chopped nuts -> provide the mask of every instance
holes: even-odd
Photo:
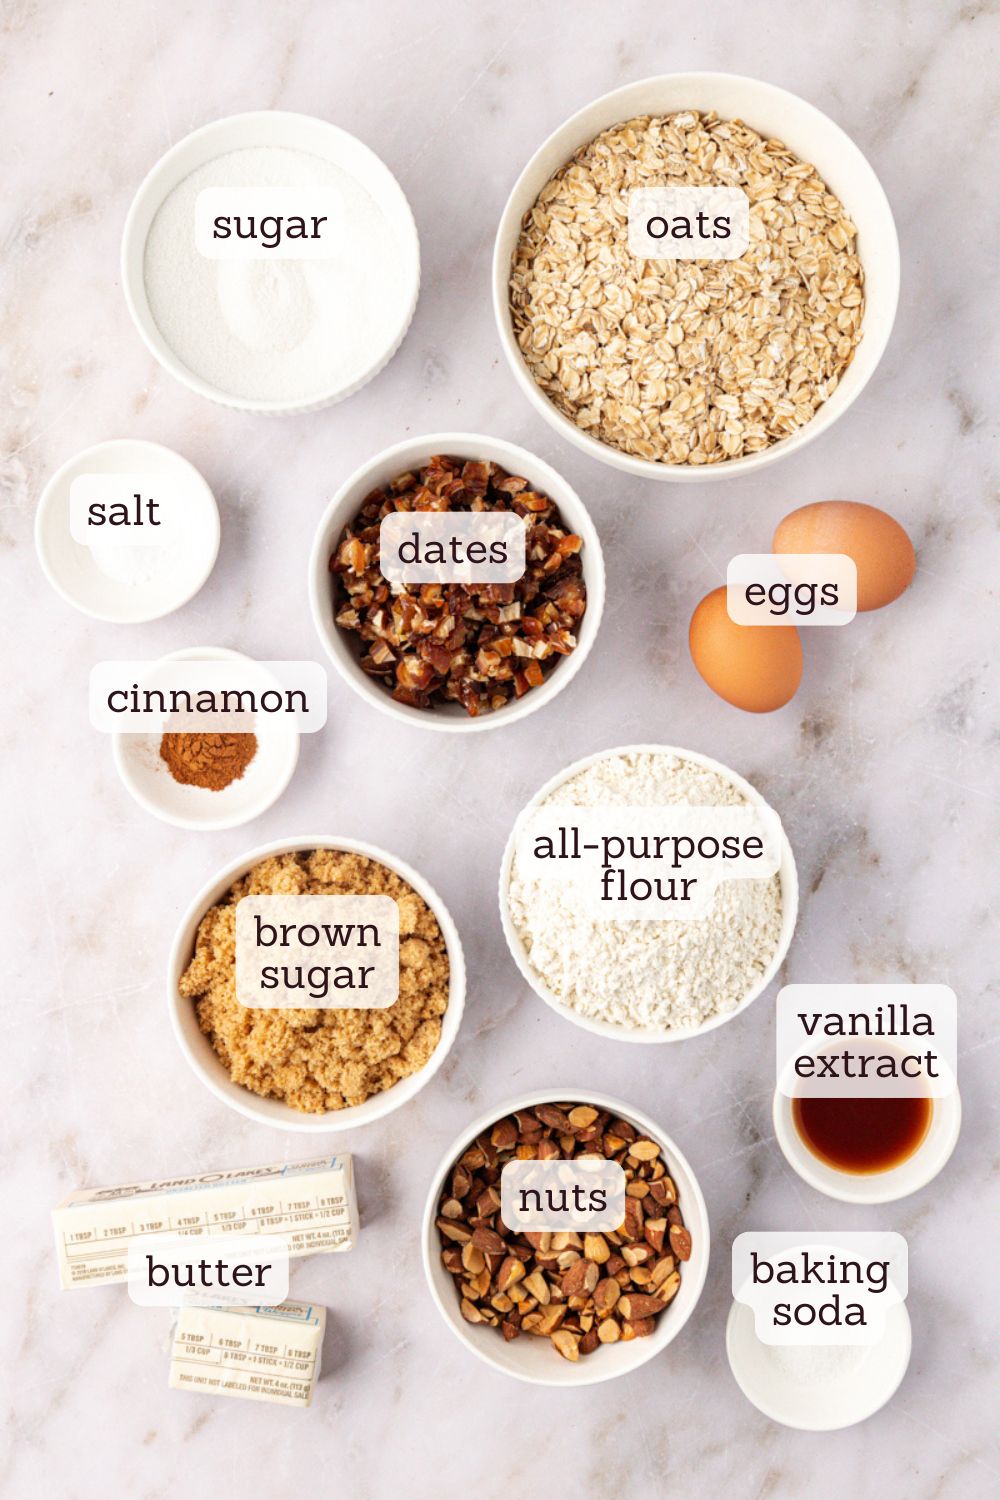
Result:
[[[690,1234],[684,1226],[678,1223],[671,1223],[669,1234],[670,1246],[676,1256],[679,1260],[685,1261],[689,1259],[691,1254],[692,1243]]]
[[[598,1264],[606,1263],[610,1256],[610,1249],[607,1242],[601,1234],[588,1234],[584,1237],[584,1253],[587,1259]]]
[[[562,1357],[574,1363],[606,1344],[648,1336],[681,1286],[679,1263],[690,1257],[692,1244],[658,1145],[628,1123],[590,1105],[545,1103],[497,1121],[468,1147],[448,1175],[436,1220],[442,1243],[442,1262],[456,1284],[465,1321],[497,1328],[507,1342],[524,1335],[548,1338]],[[512,1233],[500,1215],[500,1181],[503,1168],[511,1160],[573,1158],[594,1155],[619,1162],[626,1176],[626,1216],[617,1230],[601,1233],[572,1231]]]
[[[587,600],[580,556],[582,539],[567,530],[553,500],[532,490],[525,478],[514,476],[490,462],[436,456],[418,473],[408,472],[369,494],[342,536],[328,563],[335,580],[334,620],[341,629],[358,635],[365,648],[360,663],[365,672],[384,683],[396,701],[426,710],[443,701],[459,702],[471,717],[493,712],[538,686],[561,659],[574,651]],[[511,512],[521,516],[527,526],[525,573],[517,582],[473,584],[403,584],[395,592],[379,567],[379,530],[382,519],[393,512]],[[514,1122],[501,1121],[496,1128],[508,1133]]]
[[[560,1354],[566,1359],[574,1362],[579,1359],[581,1341],[570,1331],[566,1329],[561,1329],[552,1335],[552,1343]]]

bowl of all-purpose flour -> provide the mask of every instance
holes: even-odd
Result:
[[[123,287],[132,318],[150,351],[173,376],[203,396],[242,409],[280,413],[314,410],[347,397],[376,375],[397,350],[412,320],[419,289],[419,242],[406,197],[386,165],[361,141],[326,121],[287,112],[263,111],[223,118],[191,133],[162,157],[140,186],[127,217],[122,244]]]
[[[604,751],[573,764],[544,785],[519,815],[506,848],[500,874],[500,915],[508,946],[523,977],[540,997],[566,1018],[597,1034],[638,1042],[669,1042],[694,1036],[728,1022],[760,995],[778,972],[790,944],[797,916],[798,890],[794,856],[777,816],[753,786],[727,767],[695,752],[665,746],[639,745]],[[617,919],[596,916],[573,882],[548,878],[526,853],[524,833],[552,810],[566,808],[590,816],[595,808],[620,818],[623,810],[667,808],[733,808],[740,818],[756,812],[773,827],[775,872],[759,878],[725,878],[716,885],[704,914],[693,918]]]

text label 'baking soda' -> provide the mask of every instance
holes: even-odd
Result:
[[[196,249],[203,257],[214,260],[289,260],[330,259],[344,252],[345,218],[341,195],[332,187],[245,187],[206,187],[196,197],[194,232]]]
[[[521,516],[511,511],[486,511],[478,512],[394,512],[381,519],[379,542],[379,568],[395,590],[407,584],[448,583],[475,585],[515,583],[525,574],[525,523]]]
[[[776,1058],[778,1090],[789,1098],[945,1098],[954,1091],[957,1081],[957,996],[946,984],[796,984],[783,987],[777,998]]]
[[[247,657],[204,659],[99,662],[90,673],[89,707],[91,727],[106,733],[259,733],[270,724],[305,733],[321,730],[327,717],[327,675],[315,661],[253,661]]]
[[[288,1248],[284,1241],[274,1236],[166,1236],[130,1241],[128,1248],[128,1290],[132,1301],[142,1306],[197,1306],[277,1304],[286,1300],[289,1285]]]
[[[626,1182],[624,1172],[619,1163],[598,1158],[583,1157],[572,1160],[512,1160],[505,1165],[501,1174],[501,1218],[510,1231],[524,1233],[565,1232],[588,1233],[613,1232],[621,1227],[625,1218]]]
[[[754,1309],[756,1338],[769,1345],[869,1345],[881,1341],[887,1309],[906,1300],[908,1261],[906,1239],[894,1232],[837,1232],[746,1232],[734,1239],[732,1250],[732,1292],[734,1299]]]
[[[749,199],[740,188],[676,186],[631,190],[628,202],[628,246],[631,254],[642,259],[677,260],[732,260],[743,256],[749,245],[750,224]]]
[[[81,473],[71,481],[69,489],[70,534],[76,543],[89,547],[99,544],[157,546],[182,542],[191,526],[184,495],[174,488],[176,480],[162,474],[118,473]]]
[[[794,624],[798,626],[840,626],[850,623],[855,617],[857,605],[857,567],[854,559],[844,554],[788,554],[741,554],[731,559],[727,571],[727,611],[733,623],[746,626],[772,626],[776,624]]]
[[[517,864],[536,878],[573,884],[584,911],[597,920],[701,919],[708,914],[718,883],[731,879],[771,877],[780,869],[781,833],[778,817],[769,807],[747,806],[684,806],[571,808],[551,806],[538,808],[527,815],[517,830]]]
[[[236,905],[236,996],[240,1005],[252,1008],[278,1009],[343,1008],[385,1008],[396,1002],[399,992],[399,909],[392,897],[375,895],[328,896],[287,894],[246,896]]]

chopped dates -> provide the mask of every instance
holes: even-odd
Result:
[[[454,1279],[462,1315],[468,1323],[492,1326],[508,1341],[525,1334],[549,1339],[560,1356],[574,1362],[605,1344],[648,1336],[680,1287],[682,1263],[691,1257],[692,1244],[660,1146],[629,1123],[589,1104],[539,1104],[501,1119],[476,1138],[453,1165],[442,1192],[436,1220],[444,1266]],[[626,1217],[618,1230],[604,1233],[512,1233],[500,1218],[500,1179],[503,1168],[511,1159],[567,1159],[589,1155],[619,1162],[626,1177]]]
[[[336,592],[336,625],[359,636],[363,644],[362,669],[383,682],[396,701],[425,710],[442,701],[458,702],[471,717],[493,712],[541,684],[547,673],[576,647],[578,627],[587,605],[580,555],[582,540],[567,530],[553,501],[494,463],[436,456],[419,473],[407,472],[369,494],[329,560]],[[379,529],[382,518],[395,511],[449,511],[513,511],[523,518],[527,528],[525,573],[518,582],[505,584],[409,584],[394,592],[379,569]]]

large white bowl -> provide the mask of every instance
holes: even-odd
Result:
[[[691,1028],[626,1028],[577,1012],[554,994],[533,967],[509,911],[509,887],[519,821],[535,810],[553,791],[596,762],[613,756],[649,753],[672,755],[698,764],[726,778],[753,804],[773,811],[759,792],[732,769],[700,753],[672,746],[643,744],[609,748],[575,762],[547,781],[530,800],[515,821],[503,855],[499,884],[499,902],[502,928],[513,959],[527,984],[560,1015],[594,1034],[621,1041],[644,1043],[663,1043],[680,1041],[712,1031],[742,1013],[772,982],[785,959],[794,932],[798,909],[798,886],[796,866],[789,842],[782,827],[779,875],[782,899],[782,917],[778,945],[765,972],[734,1009],[714,1016],[699,1026]]]
[[[583,1087],[558,1088],[524,1094],[496,1106],[461,1133],[441,1159],[432,1182],[425,1208],[422,1231],[424,1269],[433,1300],[446,1323],[464,1345],[488,1365],[532,1384],[563,1387],[592,1385],[630,1373],[661,1353],[677,1336],[695,1309],[703,1288],[709,1263],[710,1237],[708,1214],[703,1195],[689,1163],[669,1136],[649,1117],[616,1098]],[[524,1335],[508,1343],[496,1328],[469,1324],[462,1316],[454,1280],[442,1263],[440,1238],[435,1223],[440,1196],[451,1166],[477,1135],[504,1116],[541,1103],[576,1100],[610,1110],[659,1143],[678,1192],[678,1204],[692,1236],[692,1256],[682,1267],[680,1287],[674,1299],[657,1319],[652,1335],[601,1347],[575,1363],[562,1359],[546,1338]]]
[[[892,213],[882,186],[860,149],[832,120],[798,96],[773,85],[739,75],[706,72],[673,74],[645,79],[606,94],[572,116],[549,137],[529,161],[514,186],[500,219],[493,259],[493,303],[502,346],[518,384],[541,415],[569,441],[598,460],[640,477],[698,483],[746,474],[797,451],[825,431],[848,409],[874,373],[891,334],[899,292],[899,247]],[[708,465],[665,464],[629,455],[585,433],[557,408],[536,383],[523,358],[513,332],[508,297],[511,261],[524,217],[549,179],[582,147],[603,130],[635,116],[665,114],[684,109],[713,110],[723,118],[739,118],[766,137],[776,137],[816,169],[842,203],[858,228],[858,254],[865,272],[866,296],[862,339],[832,396],[806,425],[787,438],[755,454]]]
[[[264,110],[234,115],[206,124],[180,140],[154,165],[138,189],[125,221],[121,251],[122,286],[129,312],[142,339],[155,358],[176,379],[198,394],[232,408],[275,414],[313,411],[347,398],[377,375],[397,351],[412,321],[420,286],[419,238],[407,199],[389,168],[362,141],[327,121],[293,112]],[[193,171],[226,152],[264,147],[279,147],[309,153],[334,163],[357,178],[377,204],[393,229],[398,254],[397,279],[408,290],[403,313],[388,342],[372,346],[366,368],[350,384],[317,389],[311,396],[294,401],[237,396],[206,381],[179,359],[163,337],[151,313],[144,283],[144,252],[151,224],[164,200]]]
[[[600,541],[590,516],[573,488],[554,469],[530,452],[504,440],[478,434],[451,432],[412,438],[382,451],[354,472],[337,491],[320,520],[309,563],[309,595],[313,618],[322,643],[340,676],[370,704],[400,721],[425,728],[450,732],[481,732],[513,723],[540,709],[566,687],[582,666],[596,637],[604,606],[605,576]],[[424,465],[436,454],[495,462],[513,474],[522,475],[555,502],[571,531],[582,538],[581,560],[587,592],[587,608],[580,626],[576,651],[557,662],[542,684],[493,713],[471,718],[459,703],[443,703],[424,710],[396,702],[386,688],[361,669],[358,638],[337,626],[334,619],[334,586],[328,563],[346,525],[354,518],[369,493],[407,470]]]
[[[458,930],[439,895],[422,876],[401,860],[379,848],[359,841],[325,836],[279,840],[256,848],[230,863],[202,888],[189,906],[181,922],[171,950],[168,969],[168,1004],[174,1033],[184,1057],[197,1076],[214,1095],[236,1111],[257,1122],[285,1130],[309,1133],[346,1131],[382,1118],[412,1099],[434,1076],[453,1044],[461,1022],[465,995],[465,964]],[[234,1081],[198,1025],[194,1002],[179,993],[179,981],[193,954],[198,926],[206,912],[253,866],[272,854],[322,848],[358,854],[383,864],[411,886],[432,909],[446,943],[450,970],[448,1003],[438,1044],[429,1061],[418,1071],[359,1105],[318,1114],[306,1114],[280,1101],[259,1096]]]

